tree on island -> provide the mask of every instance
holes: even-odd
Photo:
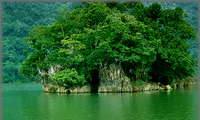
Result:
[[[86,2],[74,6],[72,12],[65,9],[58,13],[57,21],[48,27],[40,26],[34,27],[30,33],[28,38],[25,39],[29,47],[25,52],[26,56],[30,48],[34,50],[22,64],[19,71],[22,76],[32,79],[42,78],[42,71],[47,72],[51,66],[52,67],[61,66],[59,71],[49,77],[53,80],[53,84],[69,87],[74,84],[79,83],[83,84],[92,81],[96,81],[91,76],[102,67],[108,66],[111,64],[120,64],[127,77],[129,77],[131,81],[135,81],[139,80],[160,82],[163,84],[171,84],[174,79],[181,79],[189,76],[193,77],[195,73],[194,68],[197,67],[197,60],[193,57],[189,56],[189,51],[190,45],[185,42],[188,40],[196,40],[196,36],[197,32],[183,19],[189,15],[183,14],[183,10],[180,6],[173,9],[162,10],[160,4],[154,3],[148,7],[144,7],[142,3],[138,2],[132,3],[114,3],[92,2]]]

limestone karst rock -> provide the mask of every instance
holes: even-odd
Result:
[[[131,82],[128,77],[126,77],[123,71],[121,66],[119,65],[112,64],[108,67],[110,68],[102,68],[99,70],[99,74],[100,78],[99,79],[99,83],[98,92],[132,92],[133,90],[131,83]]]

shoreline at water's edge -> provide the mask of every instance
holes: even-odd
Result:
[[[126,84],[131,81],[125,81],[123,82],[128,82],[123,86],[111,84],[98,86],[98,91],[95,91],[96,92],[101,93],[123,93],[138,92],[156,90],[170,90],[175,89],[178,87],[192,86],[196,86],[198,83],[198,79],[196,78],[189,77],[181,80],[176,80],[174,84],[168,85],[163,85],[158,82],[150,82],[150,81],[145,83],[141,85],[131,84]],[[90,93],[94,92],[94,91],[92,91],[92,86],[89,84],[84,85],[80,86],[81,85],[75,85],[70,88],[67,89],[66,87],[53,85],[49,83],[47,84],[43,84],[41,83],[43,91],[49,93]],[[27,82],[30,83],[35,83],[33,82]],[[14,82],[17,83],[21,83],[19,82]]]
[[[106,86],[103,88],[98,88],[98,91],[95,92],[102,93],[122,93],[139,92],[143,91],[160,90],[169,90],[176,89],[177,87],[194,86],[198,84],[198,80],[194,78],[193,79],[189,78],[188,78],[181,81],[177,81],[177,82],[171,85],[163,85],[158,82],[148,82],[143,85],[139,86],[134,85],[129,89],[124,88],[126,87],[120,87]],[[43,84],[42,87],[43,91],[49,93],[92,93],[91,87],[90,84],[85,85],[81,86],[74,86],[68,89],[64,88],[66,87],[51,85],[53,84]]]

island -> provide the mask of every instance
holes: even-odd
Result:
[[[197,78],[195,78],[196,73],[195,69],[197,66],[197,59],[191,56],[188,50],[191,46],[186,42],[189,40],[196,40],[197,31],[187,22],[183,19],[189,17],[180,6],[173,9],[169,9],[163,10],[160,4],[154,3],[147,8],[140,2],[109,3],[101,2],[83,2],[73,6],[73,10],[64,9],[59,12],[57,16],[57,21],[48,26],[37,26],[33,28],[29,34],[29,37],[25,38],[26,44],[29,46],[25,52],[28,57],[23,62],[19,70],[20,75],[37,82],[41,81],[44,92],[72,93],[87,92],[129,92],[151,90],[170,90],[177,87],[175,86],[193,85],[197,84]]]

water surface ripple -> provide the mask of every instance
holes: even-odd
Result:
[[[190,87],[184,88],[180,88],[169,91],[152,91],[129,93],[91,93],[69,94],[43,93],[42,89],[41,84],[31,83],[25,83],[21,84],[13,83],[5,83],[2,90],[3,94],[3,120],[82,120],[130,120],[128,119],[137,120],[197,120],[198,114],[198,91],[197,86]]]

